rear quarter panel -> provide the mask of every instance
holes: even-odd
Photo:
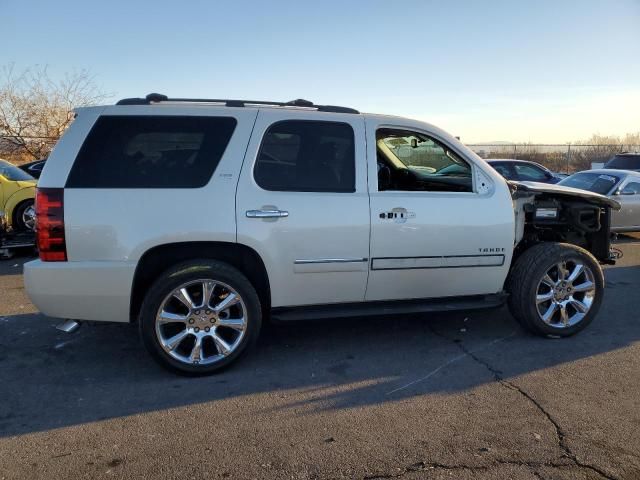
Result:
[[[257,110],[224,108],[144,106],[85,108],[56,147],[45,166],[39,186],[51,188],[63,188],[76,157],[86,137],[100,115],[127,115],[234,116],[238,122],[231,139],[212,177],[204,187],[191,189],[130,189],[64,188],[64,211],[68,262],[44,262],[37,260],[25,264],[25,285],[30,298],[45,315],[84,320],[129,322],[131,288],[138,260],[149,248],[166,243],[193,241],[236,241],[235,192],[239,173]]]
[[[206,111],[204,107],[120,106],[105,108],[102,115],[200,115],[234,116],[238,122],[229,144],[210,181],[203,188],[189,188],[171,189],[105,188],[99,189],[65,188],[65,221],[68,257],[70,261],[109,261],[126,262],[134,266],[138,259],[149,249],[155,246],[174,242],[197,241],[236,241],[235,211],[235,192],[239,173],[256,115],[258,110],[243,108],[227,108]]]

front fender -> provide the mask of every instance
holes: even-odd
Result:
[[[4,209],[8,224],[11,225],[13,220],[15,210],[18,205],[24,201],[31,199],[35,199],[36,190],[36,186],[30,186],[21,189],[15,192],[9,197],[4,206]]]

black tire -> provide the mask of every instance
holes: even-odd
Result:
[[[261,309],[259,297],[254,287],[242,273],[227,263],[206,259],[202,259],[181,263],[163,273],[147,292],[143,302],[138,320],[141,338],[146,348],[157,362],[164,367],[176,373],[192,376],[206,375],[218,372],[228,367],[237,360],[256,342],[261,326]],[[226,284],[238,293],[242,299],[244,306],[246,321],[244,335],[232,352],[222,359],[210,364],[188,364],[174,358],[164,350],[156,333],[156,316],[167,298],[172,292],[188,282],[198,280],[210,280]]]
[[[34,200],[26,200],[18,205],[14,212],[13,219],[13,226],[14,230],[19,231],[25,231],[32,230],[24,223],[23,219],[23,215],[25,211],[29,208],[34,206]]]
[[[586,250],[571,244],[557,243],[542,243],[534,246],[522,253],[513,266],[507,282],[507,290],[510,294],[508,303],[511,314],[527,330],[538,335],[550,337],[565,337],[574,335],[588,326],[597,314],[602,302],[604,291],[604,278],[602,270],[596,259]],[[567,266],[579,261],[591,271],[595,288],[589,310],[575,324],[568,326],[563,326],[561,322],[546,323],[538,312],[537,299],[539,285],[546,273],[556,265],[564,262]],[[547,303],[541,303],[541,309],[551,306],[552,300]],[[559,312],[552,315],[552,320],[561,314]],[[569,307],[574,313],[579,312]],[[549,288],[549,292],[553,292],[553,288]],[[577,296],[582,294],[573,293]]]

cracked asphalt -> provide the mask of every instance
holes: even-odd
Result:
[[[586,331],[570,339],[540,339],[522,331],[504,308],[490,311],[322,321],[268,326],[254,351],[233,369],[208,378],[182,378],[159,369],[143,349],[133,325],[87,324],[71,336],[54,330],[57,320],[41,316],[27,298],[22,287],[22,258],[0,261],[0,479],[103,478],[281,478],[585,479],[640,479],[640,235],[621,237],[622,261],[606,270],[606,296],[600,315]]]

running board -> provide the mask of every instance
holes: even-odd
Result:
[[[289,307],[280,307],[272,309],[271,318],[278,321],[290,321],[368,316],[387,315],[396,315],[464,310],[471,310],[501,307],[505,302],[508,296],[505,292],[497,294],[447,298],[441,299],[429,299],[367,302]]]

